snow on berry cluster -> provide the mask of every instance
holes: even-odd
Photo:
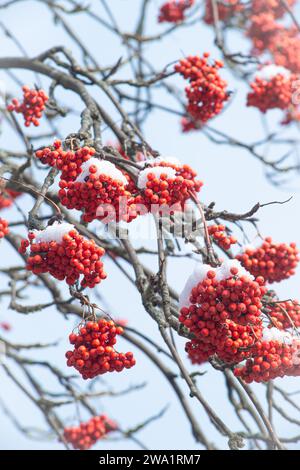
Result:
[[[284,110],[290,106],[292,99],[292,84],[294,79],[289,70],[283,67],[274,65],[267,65],[257,72],[254,80],[250,85],[252,89],[247,98],[247,106],[252,106],[257,107],[260,111],[264,113],[268,110],[276,108]]]
[[[175,71],[181,74],[189,83],[185,90],[188,101],[187,108],[187,115],[196,122],[205,123],[210,119],[216,116],[222,111],[224,104],[228,99],[229,95],[227,91],[227,83],[221,77],[218,70],[223,67],[223,63],[219,60],[209,63],[209,53],[204,53],[203,57],[197,56],[190,56],[181,60],[175,66]]]
[[[230,250],[231,246],[237,243],[237,239],[233,236],[232,235],[228,236],[226,232],[226,227],[223,225],[210,225],[212,226],[208,226],[208,231],[210,235],[218,246],[219,246],[225,250]]]
[[[117,340],[115,336],[123,334],[123,328],[117,325],[112,321],[103,318],[97,321],[88,321],[81,327],[78,334],[72,333],[69,337],[69,341],[74,347],[74,351],[67,351],[66,355],[67,361],[67,366],[76,368],[84,379],[90,379],[102,374],[115,371],[120,372],[125,368],[128,369],[135,365],[135,361],[132,352],[122,353],[117,352],[114,348]]]
[[[59,184],[60,186],[59,196],[63,205],[69,209],[76,209],[83,212],[83,221],[90,222],[96,219],[101,220],[105,218],[107,220],[124,220],[128,222],[137,217],[134,201],[130,192],[125,189],[128,184],[128,180],[125,176],[113,163],[95,158],[91,158],[81,166],[81,174],[77,177],[75,181],[69,181],[61,180]],[[122,209],[122,200],[124,205],[124,209]]]
[[[273,242],[271,238],[267,236],[260,247],[254,247],[248,246],[243,253],[238,254],[236,257],[247,270],[255,276],[263,276],[267,283],[279,282],[285,279],[287,279],[295,273],[295,269],[299,262],[299,252],[295,243],[291,243],[288,245],[284,243],[277,244]]]
[[[262,302],[267,291],[262,277],[253,278],[236,260],[230,260],[215,268],[205,265],[197,264],[193,273],[189,278],[180,296],[180,313],[179,320],[195,337],[185,345],[185,349],[192,364],[202,364],[215,355],[227,365],[234,365],[234,374],[248,383],[254,382],[265,382],[279,377],[300,375],[300,341],[295,329],[300,325],[300,307],[297,301],[274,302],[269,304],[268,309],[264,311],[269,319],[269,325],[263,324]]]
[[[218,20],[226,23],[234,16],[239,12],[243,11],[244,7],[239,0],[222,0],[222,2],[217,2],[217,6]],[[213,11],[212,0],[206,0],[204,20],[206,24],[213,25],[215,21]]]
[[[36,152],[36,157],[43,163],[57,168],[61,171],[59,197],[61,203],[69,209],[76,209],[82,212],[84,222],[90,222],[96,219],[104,221],[123,221],[130,222],[141,213],[145,213],[152,209],[152,205],[160,206],[169,206],[178,205],[178,210],[182,208],[183,203],[190,198],[192,193],[197,193],[203,185],[202,181],[196,180],[196,172],[186,164],[181,164],[178,160],[171,157],[160,157],[139,162],[140,168],[137,174],[137,182],[125,171],[108,161],[96,158],[94,148],[84,147],[74,151],[64,151],[60,141],[55,141],[52,147],[47,147]]]
[[[195,0],[169,0],[161,6],[159,13],[158,20],[159,23],[167,22],[170,23],[178,23],[184,21],[185,17],[186,10],[187,10],[193,6]]]
[[[245,365],[235,368],[234,372],[236,376],[242,378],[246,383],[257,382],[266,382],[273,379],[287,375],[292,375],[295,368],[294,358],[297,351],[297,344],[299,340],[295,339],[290,333],[281,331],[273,327],[264,330],[262,339],[254,344],[251,353],[251,358],[247,358]]]
[[[127,188],[131,180],[129,176],[117,168],[113,163],[95,158],[95,150],[90,147],[84,147],[80,148],[75,151],[64,151],[60,141],[55,141],[52,147],[47,147],[36,152],[36,156],[43,163],[57,168],[61,171],[59,196],[61,202],[67,209],[75,209],[83,212],[83,221],[90,222],[96,219],[101,220],[124,220],[128,222],[136,218],[137,214],[135,207],[134,200]]]
[[[202,360],[213,353],[217,354],[219,358],[228,363],[238,363],[250,355],[251,348],[257,339],[261,337],[262,331],[261,311],[262,305],[262,298],[266,291],[263,278],[259,277],[255,279],[235,260],[230,260],[222,263],[221,267],[213,268],[208,265],[197,265],[193,273],[189,278],[180,296],[180,313],[179,320],[189,331],[195,335],[195,340],[187,344],[186,349],[194,364],[197,359]]]
[[[197,174],[189,165],[181,164],[178,160],[171,157],[160,157],[148,162],[145,167],[139,172],[137,186],[142,193],[136,197],[136,203],[143,204],[150,210],[152,205],[165,206],[175,206],[179,204],[181,208],[185,201],[191,197],[191,193],[199,192],[204,182],[195,179]]]
[[[35,126],[39,126],[39,120],[42,116],[43,112],[45,108],[45,105],[49,98],[48,97],[44,90],[31,89],[27,86],[22,86],[23,94],[23,101],[21,102],[16,98],[13,99],[11,103],[7,107],[7,111],[14,112],[23,114],[24,119],[26,128],[32,124]]]
[[[0,219],[0,239],[4,238],[9,232],[8,223],[5,219],[1,218]]]
[[[99,416],[94,416],[86,422],[81,422],[78,426],[66,427],[64,430],[63,435],[65,442],[72,445],[73,448],[79,450],[87,450],[91,448],[95,443],[104,437],[109,433],[113,431],[117,430],[118,427],[116,423],[110,419],[105,415],[101,415]]]
[[[58,280],[65,280],[68,285],[73,285],[81,279],[81,286],[91,288],[100,283],[106,276],[101,258],[104,254],[104,249],[97,246],[93,240],[87,240],[77,232],[72,224],[55,222],[42,231],[35,230],[30,232],[28,236],[29,240],[22,240],[20,248],[20,253],[26,253],[28,246],[30,251],[27,261],[27,269],[35,274],[48,273]]]

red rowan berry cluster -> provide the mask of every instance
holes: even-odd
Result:
[[[124,171],[120,171],[114,164],[107,161],[94,158],[95,149],[88,147],[84,147],[80,148],[75,151],[64,151],[60,141],[55,141],[52,147],[47,147],[36,152],[36,157],[43,163],[57,168],[61,171],[59,196],[62,205],[69,209],[75,209],[83,212],[83,221],[90,222],[96,219],[101,220],[124,220],[128,222],[137,217],[134,201],[127,187],[132,189],[133,183],[129,176]]]
[[[294,328],[300,328],[300,303],[296,300],[292,301],[288,300],[289,301],[284,301],[278,302],[271,304],[268,311],[268,315],[270,319],[274,326],[278,329],[285,329],[283,330]]]
[[[226,22],[230,20],[232,16],[239,12],[243,11],[244,7],[239,0],[223,0],[217,3],[218,13],[218,21]],[[210,24],[208,25],[213,25],[215,21],[213,12],[212,1],[210,0],[206,0],[205,13],[204,19],[205,23]]]
[[[224,262],[219,268],[214,269],[206,265],[200,266],[190,278],[187,283],[180,298],[181,307],[179,321],[196,336],[197,342],[187,346],[187,351],[192,359],[203,358],[208,351],[215,351],[219,358],[229,363],[237,363],[250,355],[252,346],[261,335],[262,329],[261,314],[262,298],[266,291],[263,278],[254,279],[235,261]],[[201,347],[198,343],[204,343]]]
[[[296,0],[287,0],[285,5],[279,0],[253,0],[249,3],[232,0],[217,2],[219,20],[225,22],[230,20],[233,15],[235,21],[231,24],[239,29],[242,25],[252,43],[251,53],[257,55],[268,53],[272,63],[285,68],[292,74],[300,73],[300,38],[299,31],[295,25],[290,25],[280,20],[288,14],[288,8],[292,9],[296,5]],[[248,97],[248,105],[257,107],[264,112],[268,109],[276,108],[283,109],[288,111],[282,123],[286,125],[300,119],[293,109],[291,113],[291,81],[285,80],[281,77],[275,77],[265,83],[258,79],[252,84],[253,91]],[[209,24],[214,24],[212,1],[207,0],[204,21]],[[192,123],[186,122],[183,128],[184,132],[195,128]],[[196,113],[189,113],[196,119]],[[191,102],[194,96],[192,92]]]
[[[81,167],[82,172],[75,181],[71,181],[61,180],[59,184],[60,188],[59,195],[62,204],[69,209],[76,209],[84,212],[83,219],[86,222],[90,222],[96,219],[101,220],[105,218],[108,221],[124,220],[128,223],[137,217],[135,202],[131,194],[126,188],[128,181],[124,174],[112,163],[94,158],[92,158],[85,163]]]
[[[263,12],[271,12],[274,16],[276,18],[280,18],[284,16],[286,12],[286,9],[280,0],[252,0],[251,10],[252,10],[254,14],[259,14]],[[290,7],[293,7],[296,2],[296,0],[286,0],[286,4]]]
[[[192,168],[187,165],[183,165],[175,159],[159,157],[146,167],[139,173],[137,185],[141,192],[135,199],[136,203],[141,203],[150,209],[151,205],[168,206],[175,206],[179,204],[181,208],[185,201],[191,197],[191,193],[199,192],[204,183],[195,179],[196,173]]]
[[[5,237],[9,232],[8,223],[5,219],[0,218],[0,239]]]
[[[300,73],[300,36],[298,31],[293,28],[287,29],[280,30],[274,35],[274,39],[270,49],[275,63],[288,69],[292,72],[296,74]]]
[[[32,124],[35,126],[39,126],[39,121],[45,108],[45,104],[49,99],[47,95],[44,90],[39,90],[31,89],[27,86],[22,86],[23,94],[23,101],[20,103],[15,97],[12,101],[12,103],[7,106],[8,111],[13,112],[24,114],[23,115],[25,122],[25,126],[28,127]]]
[[[283,29],[283,26],[278,24],[275,20],[274,15],[270,12],[265,12],[258,15],[251,16],[251,22],[248,28],[247,32],[247,36],[251,39],[252,43],[252,52],[258,55],[267,50],[272,48],[274,43],[274,39],[277,33]]]
[[[98,321],[88,321],[80,329],[78,334],[72,333],[69,337],[70,343],[74,345],[74,350],[66,352],[67,366],[76,368],[84,379],[90,379],[102,374],[115,371],[120,372],[125,368],[128,369],[135,365],[135,361],[132,352],[122,353],[117,352],[114,348],[117,340],[116,336],[123,333],[123,327],[116,326],[114,322],[102,318]]]
[[[300,73],[300,61],[299,57],[300,47],[300,38],[299,31],[294,26],[290,27],[286,27],[282,24],[277,22],[277,18],[273,10],[263,9],[260,13],[251,15],[249,18],[250,22],[247,31],[247,36],[253,41],[253,53],[260,54],[267,50],[271,55],[274,63],[284,67],[295,73]],[[258,2],[263,5],[267,2]]]
[[[83,450],[87,450],[91,448],[96,442],[104,437],[108,433],[117,430],[117,424],[111,420],[105,415],[98,416],[94,416],[86,422],[82,423],[78,426],[68,427],[64,429],[63,437],[66,442],[71,444],[74,449]]]
[[[196,122],[204,123],[217,115],[222,111],[224,104],[228,99],[229,95],[226,89],[227,83],[219,76],[219,69],[223,67],[223,63],[217,59],[213,64],[209,64],[209,53],[204,53],[203,57],[195,56],[190,56],[185,59],[182,59],[179,63],[175,65],[175,71],[181,74],[184,78],[189,80],[189,84],[185,90],[188,101],[187,112]]]
[[[299,261],[299,252],[295,243],[291,243],[288,245],[284,243],[277,244],[273,242],[271,238],[267,237],[259,248],[252,247],[247,247],[245,251],[236,257],[249,272],[255,276],[263,276],[268,283],[279,282],[290,277],[294,274]]]
[[[55,222],[44,230],[30,232],[28,236],[29,240],[22,240],[20,248],[20,252],[25,254],[28,247],[30,248],[30,254],[27,260],[27,269],[31,271],[35,274],[48,273],[59,280],[66,280],[67,285],[74,285],[82,275],[81,286],[91,288],[106,278],[101,258],[104,254],[104,249],[97,246],[93,240],[87,240],[77,232],[71,224]]]
[[[255,79],[250,85],[252,89],[247,98],[247,106],[252,106],[257,107],[260,111],[264,113],[268,110],[276,108],[283,109],[289,108],[292,98],[292,85],[293,77],[288,70],[283,67],[270,65],[264,67],[256,74]]]
[[[195,339],[193,339],[185,344],[185,349],[192,364],[200,365],[208,361],[209,358],[213,356],[216,352],[216,348],[209,343]]]
[[[69,150],[65,151],[62,146],[62,142],[59,140],[55,140],[52,146],[43,148],[43,149],[37,151],[35,155],[42,163],[58,169],[61,171],[61,180],[67,181],[74,181],[82,172],[82,165],[90,159],[95,153],[95,149],[90,147],[82,147],[75,150]]]
[[[18,192],[13,190],[7,189],[6,189],[0,193],[0,210],[3,209],[11,207],[12,203],[13,205],[13,200],[17,198],[21,193]]]
[[[294,357],[296,350],[291,337],[287,332],[280,339],[280,331],[275,328],[270,328],[267,332],[266,338],[263,337],[261,341],[257,341],[253,347],[252,350],[251,358],[248,358],[244,366],[235,368],[234,372],[237,377],[241,377],[246,383],[257,382],[266,382],[273,379],[287,375],[291,374],[291,370],[294,365]]]
[[[228,236],[226,232],[226,227],[223,225],[212,225],[208,227],[208,231],[209,233],[217,244],[219,246],[225,250],[228,250],[232,247],[230,246],[237,243],[237,239],[233,236],[232,235]]]
[[[163,22],[176,23],[184,21],[185,15],[186,10],[193,6],[195,0],[169,0],[161,6],[158,18],[158,22],[161,23]]]

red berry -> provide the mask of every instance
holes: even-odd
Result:
[[[80,330],[79,336],[73,333],[69,336],[70,343],[74,345],[74,350],[66,352],[67,361],[67,365],[74,367],[78,370],[84,379],[94,378],[107,372],[111,372],[115,371],[120,372],[125,368],[129,369],[135,365],[135,360],[131,351],[124,354],[116,352],[114,348],[116,341],[116,335],[120,334],[124,331],[116,326],[114,322],[102,318],[97,322],[88,321]]]
[[[92,288],[106,278],[106,274],[103,268],[103,263],[100,261],[105,252],[103,248],[98,247],[93,240],[87,240],[68,224],[62,224],[55,222],[42,231],[35,231],[28,234],[28,242],[21,241],[20,251],[25,253],[28,245],[30,248],[30,253],[27,259],[27,269],[36,274],[48,273],[59,280],[65,280],[68,285],[74,285],[81,277],[81,286]],[[84,264],[89,267],[83,269]]]
[[[82,450],[86,450],[90,448],[100,439],[104,438],[107,433],[117,430],[118,427],[116,423],[110,419],[105,415],[101,415],[99,416],[95,416],[90,419],[86,422],[82,423],[78,426],[69,427],[65,427],[63,436],[65,441],[73,446],[74,449]]]
[[[165,22],[174,23],[182,22],[185,18],[185,11],[193,5],[195,0],[169,0],[161,6],[158,19],[159,23]]]
[[[49,99],[44,90],[29,89],[27,86],[23,86],[23,100],[20,104],[17,99],[13,99],[11,104],[7,106],[9,112],[14,112],[23,114],[24,119],[26,128],[32,124],[35,126],[39,126],[39,121],[45,108],[45,104]]]
[[[222,111],[224,104],[228,99],[229,95],[226,89],[227,83],[219,76],[219,70],[224,64],[220,61],[209,64],[207,53],[202,58],[199,56],[190,56],[180,61],[175,67],[175,71],[181,74],[184,78],[189,80],[189,84],[186,88],[186,96],[188,100],[186,111],[190,119],[196,123],[201,125],[217,115]]]
[[[274,243],[270,237],[267,237],[259,248],[247,248],[244,253],[240,254],[236,257],[249,272],[255,276],[262,276],[268,283],[279,282],[288,278],[294,274],[299,261],[299,252],[294,242],[289,245],[284,243],[278,244]]]

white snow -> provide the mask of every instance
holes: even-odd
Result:
[[[259,78],[267,81],[271,81],[275,76],[279,74],[283,76],[287,79],[290,77],[291,73],[289,70],[282,66],[279,66],[271,64],[273,65],[269,65],[265,66],[260,70],[256,72],[255,77],[255,78]]]
[[[140,171],[137,184],[138,188],[142,189],[146,188],[146,185],[148,181],[148,176],[151,172],[152,173],[159,179],[162,174],[166,174],[168,178],[175,178],[176,176],[176,170],[172,168],[168,167],[164,167],[159,166],[155,167],[148,167],[141,171]]]
[[[293,338],[291,334],[283,330],[280,330],[274,327],[270,328],[265,328],[263,331],[263,340],[266,341],[276,341],[282,343],[288,344],[292,344],[294,338]]]
[[[92,165],[97,168],[96,175],[98,176],[101,174],[107,175],[113,179],[121,182],[125,185],[128,184],[127,180],[123,173],[112,163],[108,161],[104,160],[100,160],[94,157],[92,157],[87,161],[82,164],[82,173],[77,177],[76,182],[84,182],[86,177],[90,175],[89,169]]]
[[[210,265],[198,263],[196,264],[193,273],[189,277],[179,297],[179,310],[183,307],[188,307],[190,304],[190,296],[191,290],[206,278],[207,272],[212,270],[216,272],[216,279],[219,281],[232,277],[231,268],[236,267],[238,271],[237,275],[241,277],[242,276],[246,276],[253,280],[254,278],[251,274],[242,267],[239,261],[234,259],[235,260],[225,260],[219,267],[215,268],[211,267]]]
[[[179,310],[183,307],[188,307],[190,304],[190,296],[192,289],[205,279],[207,276],[207,272],[211,270],[216,270],[209,265],[205,264],[197,263],[192,274],[188,278],[184,287],[179,297]]]
[[[253,244],[249,244],[251,243],[247,244],[246,244],[241,247],[241,253],[243,253],[248,250],[253,251],[254,251],[258,248]]]
[[[58,243],[61,243],[64,235],[69,233],[72,230],[74,230],[74,226],[72,224],[66,223],[60,223],[56,221],[51,225],[47,226],[47,228],[43,230],[32,230],[35,235],[34,243],[49,242],[54,241]]]
[[[164,162],[162,163],[167,163],[178,166],[181,166],[182,164],[176,157],[168,156],[162,157],[164,156],[160,156],[153,160],[154,163],[159,163]]]
[[[217,276],[216,276],[218,280],[229,279],[232,275],[230,271],[233,267],[238,269],[238,273],[237,274],[239,277],[246,276],[252,280],[255,280],[254,276],[249,273],[241,264],[238,260],[234,259],[232,260],[226,259],[218,269],[217,267]]]

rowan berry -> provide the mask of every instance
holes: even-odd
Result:
[[[178,23],[184,21],[185,17],[186,10],[187,10],[193,6],[195,0],[169,0],[161,6],[159,13],[158,20],[159,23],[167,22],[170,23]]]
[[[229,94],[227,91],[227,83],[219,76],[219,69],[223,67],[223,62],[216,60],[210,64],[209,61],[209,53],[204,53],[203,57],[197,56],[190,56],[180,61],[174,67],[176,72],[180,73],[183,77],[189,81],[189,85],[187,86],[185,91],[188,102],[186,109],[187,113],[195,122],[204,123],[217,115],[222,111],[224,104],[229,99]]]
[[[239,0],[222,0],[222,2],[216,2],[217,4],[218,16],[218,20],[225,23],[229,21],[234,15],[243,11],[244,7]],[[212,26],[214,24],[215,20],[213,12],[212,1],[210,0],[206,0],[204,22]]]
[[[9,232],[8,223],[5,219],[1,218],[0,219],[0,239],[5,237]]]
[[[7,107],[7,111],[14,112],[23,114],[24,119],[26,128],[32,124],[35,126],[39,126],[39,120],[42,116],[44,109],[45,109],[45,105],[49,98],[48,97],[44,90],[31,89],[27,86],[22,86],[23,94],[23,101],[20,103],[15,97],[12,101]]]
[[[260,247],[247,247],[244,252],[240,254],[236,257],[249,272],[255,276],[262,276],[268,283],[279,282],[295,274],[295,269],[299,262],[299,252],[295,243],[291,243],[288,245],[284,243],[277,244],[273,242],[271,238],[267,236]]]
[[[264,113],[268,110],[276,108],[284,110],[290,107],[292,99],[292,84],[295,78],[290,72],[290,71],[282,67],[274,65],[269,65],[264,67],[256,73],[254,81],[250,85],[252,89],[247,98],[247,106],[252,106],[257,107],[260,111]]]
[[[204,182],[195,179],[197,174],[192,168],[187,165],[181,163],[175,159],[160,157],[148,163],[140,172],[138,178],[137,186],[141,190],[141,194],[135,198],[135,202],[144,204],[149,209],[154,210],[153,205],[164,206],[177,206],[177,210],[181,210],[186,200],[190,198],[192,193],[199,192]]]
[[[87,450],[93,446],[96,442],[104,437],[109,433],[117,430],[118,428],[117,424],[105,415],[98,416],[91,417],[87,422],[83,422],[78,426],[66,427],[64,430],[63,437],[66,442],[71,444],[74,449],[83,450]]]
[[[135,365],[135,360],[131,351],[125,354],[117,352],[114,348],[117,340],[116,336],[123,334],[123,329],[119,327],[112,321],[103,318],[97,321],[89,321],[85,323],[84,327],[79,329],[79,334],[72,333],[69,337],[70,344],[74,344],[74,350],[66,352],[67,364],[70,367],[75,367],[80,373],[84,379],[89,379],[105,373],[115,371],[120,372],[125,368],[129,369]]]
[[[102,281],[106,276],[101,259],[105,252],[103,248],[98,247],[93,240],[87,240],[77,232],[71,224],[55,222],[44,230],[30,232],[28,236],[29,241],[21,241],[20,253],[25,253],[29,246],[30,253],[27,259],[27,269],[36,274],[48,273],[57,279],[61,280],[65,280],[68,285],[74,285],[82,276],[81,283],[82,286],[91,288]],[[88,261],[88,267],[84,269],[84,265],[86,260]]]
[[[237,240],[234,236],[230,235],[228,236],[226,232],[226,227],[223,225],[210,225],[212,226],[208,226],[208,231],[211,236],[216,244],[225,250],[229,250],[231,247],[231,245],[237,244]]]

